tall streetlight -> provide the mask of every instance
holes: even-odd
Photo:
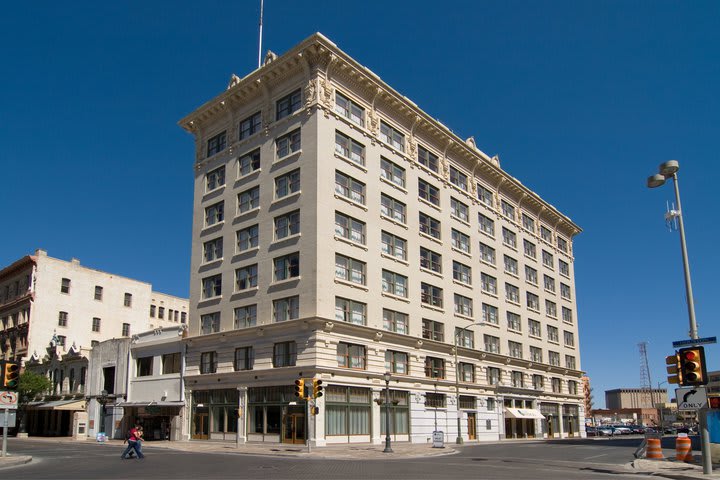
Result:
[[[458,346],[460,335],[469,328],[479,325],[483,325],[483,322],[475,322],[465,327],[456,329],[454,341],[455,349],[455,360],[456,374],[455,383],[456,397],[457,419],[457,431],[456,444],[460,445],[464,443],[461,433],[461,421],[460,398],[459,387],[460,369],[458,361]]]
[[[100,413],[100,418],[99,433],[105,434],[105,414],[106,416],[105,407],[109,399],[107,390],[102,390],[101,395],[97,399],[101,406]]]
[[[657,402],[660,404],[658,405],[661,436],[664,432],[664,414],[663,412],[664,406],[667,400],[667,393],[664,399],[662,399],[662,402]],[[660,389],[661,385],[669,383],[666,381],[662,381],[657,384],[658,395],[661,395]]]
[[[682,209],[680,197],[677,173],[679,169],[679,163],[675,160],[669,160],[659,166],[659,173],[652,176],[647,179],[647,186],[650,188],[656,188],[663,185],[668,179],[672,178],[674,185],[677,209],[667,213],[671,217],[678,218],[678,223],[684,272],[686,295],[690,329],[689,333],[690,339],[699,339],[696,321],[689,265],[687,251]]]
[[[384,378],[386,385],[385,394],[386,424],[386,431],[385,448],[382,453],[394,453],[391,447],[390,428],[390,411],[389,409],[390,405],[389,384],[391,377],[389,370],[384,373]]]

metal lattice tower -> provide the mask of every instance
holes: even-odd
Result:
[[[640,353],[640,379],[641,399],[647,400],[647,405],[640,405],[640,407],[647,408],[652,408],[654,404],[652,396],[652,387],[649,366],[647,355],[647,342],[640,342],[638,345]]]

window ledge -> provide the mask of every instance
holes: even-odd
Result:
[[[364,245],[351,240],[341,236],[335,235],[334,234],[334,239],[341,242],[363,250],[368,251],[368,248]]]
[[[236,254],[236,255],[245,254],[246,254],[250,252],[256,252],[260,250],[260,247],[258,246],[254,246],[256,247],[252,247],[242,250],[238,250]]]
[[[407,195],[408,194],[408,190],[404,187],[399,185],[392,181],[386,178],[381,175],[379,178],[381,182],[382,182],[394,188]]]
[[[423,272],[424,272],[442,279],[443,277],[444,276],[440,273],[434,271],[425,267],[420,267],[420,271]]]
[[[296,282],[301,280],[301,276],[297,276],[295,277],[291,277],[286,279],[278,280],[271,282],[269,286],[281,286],[287,284]]]
[[[279,198],[275,198],[271,203],[271,206],[284,201],[295,198],[300,196],[302,192],[300,189],[299,191],[293,192]]]
[[[250,209],[240,212],[239,212],[235,215],[235,219],[237,219],[241,217],[250,215],[256,213],[260,211],[261,207],[257,206],[259,207],[254,207]]]
[[[301,233],[297,233],[297,234],[288,235],[288,236],[277,239],[270,243],[270,246],[272,246],[298,238],[300,238],[302,234]]]
[[[519,279],[519,277],[517,273],[515,273],[505,270],[505,272],[507,275],[516,279]]]
[[[471,225],[468,221],[461,218],[452,214],[451,213],[451,218],[455,220],[468,227],[471,227]]]
[[[224,184],[210,190],[206,190],[203,194],[203,198],[207,197],[205,196],[210,196],[211,194],[215,194],[222,191],[225,188],[226,184]]]
[[[454,315],[455,317],[470,321],[474,321],[475,319],[471,316],[470,316],[455,312]],[[466,348],[474,348],[472,347],[466,347],[462,345],[460,345],[461,347]]]
[[[202,267],[217,266],[223,262],[224,258],[225,257],[219,257],[221,258],[214,259],[210,261],[204,262],[201,265]]]
[[[334,155],[335,157],[366,173],[369,171],[367,169],[364,164],[365,163],[361,164],[359,163],[350,158],[340,154],[336,151],[335,150]]]
[[[223,220],[209,225],[205,225],[201,231],[200,234],[202,235],[207,231],[214,228],[221,229],[225,222],[225,220]]]
[[[407,230],[409,228],[406,224],[386,215],[381,214],[380,216],[382,220],[383,219],[403,228]]]
[[[496,266],[495,264],[481,258],[480,260],[482,264],[489,266],[493,268],[496,268]]]
[[[384,297],[390,298],[396,300],[406,303],[410,303],[410,301],[408,298],[399,296],[397,295],[386,292],[382,292],[381,295]]]
[[[536,257],[534,257],[526,253],[524,255],[525,258],[530,260],[536,263],[537,263],[537,261]]]
[[[237,178],[236,182],[239,181],[243,180],[255,174],[259,174],[263,170],[260,168],[253,170],[245,174],[239,174],[238,178]]]
[[[445,310],[443,308],[424,303],[421,303],[421,307],[441,313],[445,314]]]
[[[440,245],[442,245],[443,241],[439,239],[421,231],[419,233],[420,236],[432,241]]]
[[[509,303],[516,306],[521,307],[521,303],[520,305],[519,301],[515,301],[508,299],[506,299],[507,303]]]
[[[421,203],[430,207],[434,209],[439,212],[443,212],[442,211],[439,205],[437,205],[421,197],[418,197],[418,199]]]
[[[349,281],[336,278],[334,279],[335,283],[362,290],[367,291],[369,291],[369,288],[363,285],[362,285]]]
[[[403,259],[401,259],[385,253],[381,253],[381,257],[384,258],[389,259],[396,262],[406,266],[409,266],[409,262]]]
[[[513,245],[505,242],[503,242],[502,245],[514,251],[517,251],[517,245]]]
[[[539,314],[540,313],[540,309],[538,308],[534,308],[529,306],[527,307],[529,311],[534,312]]]
[[[255,287],[251,287],[239,290],[237,289],[233,291],[233,294],[240,294],[255,291],[259,291],[259,286],[253,286]]]
[[[343,201],[348,203],[349,204],[357,207],[367,212],[368,208],[364,205],[344,196],[337,193],[335,193],[334,196],[335,198]]]
[[[473,288],[471,284],[459,281],[455,279],[453,279],[453,284],[459,285],[461,286],[472,290],[472,288]]]
[[[486,290],[482,290],[481,288],[481,292],[484,294],[496,299],[500,299],[499,298],[497,294],[497,293],[490,292]]]
[[[469,258],[473,258],[471,254],[467,252],[457,248],[453,246],[451,249],[452,250],[465,256]]]
[[[293,157],[300,156],[302,153],[302,149],[301,149],[294,151],[282,157],[276,158],[273,163],[274,164],[281,163],[293,158]]]

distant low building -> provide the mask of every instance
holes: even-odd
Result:
[[[657,403],[663,403],[667,401],[667,389],[661,389],[619,388],[621,389],[609,390],[605,391],[606,408],[610,410],[656,408]]]

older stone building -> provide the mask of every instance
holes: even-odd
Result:
[[[303,442],[308,436],[313,444],[382,441],[387,413],[391,418],[391,433],[396,441],[428,442],[434,431],[444,431],[447,440],[477,441],[504,438],[577,436],[585,433],[572,243],[581,228],[501,168],[499,159],[482,153],[472,138],[463,140],[318,33],[279,57],[269,52],[263,66],[241,78],[233,75],[227,89],[179,122],[195,139],[195,180],[190,312],[186,382],[191,438]],[[326,394],[312,402],[318,411],[308,419],[306,405],[294,396],[293,382],[298,378],[323,380]],[[383,401],[387,387],[392,401],[386,406]]]

